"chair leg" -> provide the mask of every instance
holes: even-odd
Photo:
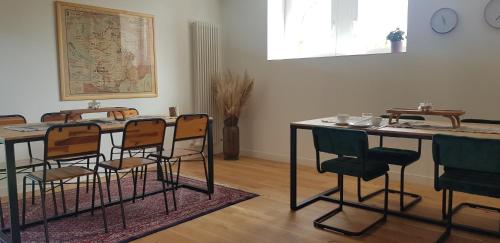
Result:
[[[95,178],[97,177],[98,183],[99,192],[101,205],[101,208],[103,216],[103,220],[105,231],[106,234],[108,231],[108,229],[106,215],[104,202],[103,193],[101,181],[101,179],[97,173],[98,173],[97,171],[94,175],[94,179]],[[95,190],[95,187],[92,189]],[[93,183],[94,185],[96,184],[94,183]],[[93,206],[92,209],[94,208]],[[95,182],[94,180],[93,182]]]
[[[39,186],[41,194],[41,199],[43,218],[44,223],[45,241],[48,243],[49,241],[48,225],[46,209],[46,196],[45,187],[45,183],[41,182],[40,184],[39,182]]]
[[[122,190],[121,188],[120,177],[117,170],[115,173],[117,177],[117,182],[119,194],[120,205],[121,209],[121,213],[123,225],[123,228],[126,229],[126,221],[124,208],[123,201]]]
[[[76,188],[76,193],[75,210],[75,217],[79,216],[78,215],[79,207],[79,202],[80,186],[80,177],[77,177]]]
[[[111,171],[107,169],[105,169],[105,175],[106,183],[108,198],[108,202],[111,203],[111,198],[110,185],[111,175]]]
[[[60,180],[60,184],[61,192],[61,196],[63,208],[64,215],[65,214],[67,213],[67,209],[65,199],[64,184],[62,180]]]
[[[91,213],[92,217],[94,215],[95,199],[95,191],[96,177],[100,177],[96,174],[99,172],[97,172],[93,174],[92,183],[92,196],[91,209]],[[102,202],[102,197],[101,200]]]
[[[437,242],[444,242],[447,240],[451,233],[452,227],[452,218],[453,212],[452,214],[453,206],[452,202],[453,196],[453,190],[450,189],[449,191],[448,200],[448,206],[447,221],[446,228],[445,232],[441,235]]]
[[[443,188],[442,203],[442,219],[445,220],[446,218],[446,202],[447,200],[446,195],[446,191],[448,190],[444,189]]]
[[[86,193],[89,193],[89,175],[86,175]],[[87,158],[87,164],[86,162],[87,168],[88,169],[90,169],[90,158]]]
[[[138,173],[138,168],[132,169],[131,170],[133,182],[133,195],[132,202],[135,203],[135,201],[137,193],[137,189]]]
[[[385,175],[385,180],[384,197],[384,221],[388,220],[387,219],[388,209],[388,204],[389,198],[388,200],[389,186],[389,176],[387,172]],[[403,195],[403,193],[400,194]]]
[[[172,183],[173,202],[174,204],[174,210],[177,210],[176,194],[177,187]],[[172,167],[170,162],[168,162],[169,171],[172,182],[173,182],[173,176]],[[167,177],[168,179],[168,175],[167,173]],[[167,168],[166,166],[165,169]]]
[[[20,225],[24,226],[25,225],[26,211],[26,177],[23,178],[23,183],[22,206],[22,224]],[[3,216],[3,212],[2,215],[2,228],[4,227]],[[34,185],[34,181],[32,181],[32,185]]]
[[[388,175],[386,174],[385,196],[384,209],[384,213],[382,217],[377,220],[360,231],[356,232],[351,231],[344,229],[339,228],[324,224],[324,222],[333,217],[339,213],[343,211],[344,201],[344,197],[343,192],[344,188],[343,175],[338,175],[338,186],[340,194],[339,202],[338,204],[339,206],[335,209],[322,216],[314,221],[314,225],[315,227],[323,230],[337,232],[352,236],[360,236],[364,234],[381,223],[386,221],[387,215],[388,189],[387,191],[388,185]]]
[[[207,167],[205,159],[205,158],[202,154],[203,161],[204,171],[206,180],[207,188],[207,194],[209,198],[210,201],[211,199],[211,192],[210,194],[208,187],[209,189],[208,175],[207,171]]]
[[[142,200],[146,199],[145,198],[146,185],[147,175],[147,166],[145,166],[144,169],[144,173],[142,178],[143,180],[142,195]]]
[[[162,185],[164,200],[166,213],[168,216],[169,212],[168,205],[168,201],[166,192],[166,188],[165,183],[166,183],[164,178],[160,178],[160,181]],[[163,177],[163,173],[160,173],[162,177]]]
[[[181,158],[179,158],[177,164],[178,162],[177,172],[175,184],[176,187],[178,187],[179,183],[180,170],[181,164]]]
[[[31,192],[31,204],[34,205],[35,203],[35,185],[34,181],[32,181],[31,188],[32,189]],[[32,167],[32,172],[35,172],[35,167]]]
[[[58,214],[58,209],[57,205],[56,196],[54,184],[53,182],[50,182],[51,186],[52,193],[54,206],[54,210],[56,217]]]

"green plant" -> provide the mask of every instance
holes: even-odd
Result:
[[[392,42],[405,40],[405,32],[397,28],[396,30],[392,31],[388,34],[386,39]]]

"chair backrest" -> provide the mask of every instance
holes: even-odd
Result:
[[[485,139],[444,135],[437,134],[433,138],[433,160],[438,164],[450,168],[469,170],[477,171],[481,172],[500,173],[500,140],[490,139]]]
[[[332,128],[328,128],[314,127],[313,130],[313,134],[314,144],[317,152],[322,152],[326,153],[335,154],[341,156],[357,157],[365,160],[368,149],[368,137],[365,131],[361,131],[344,129]]]
[[[478,119],[464,119],[460,121],[463,123],[470,123],[485,124],[500,125],[500,120],[494,120]]]
[[[26,119],[21,115],[3,115],[5,116],[0,116],[0,126],[8,125],[25,124],[26,124]]]
[[[162,119],[156,118],[154,119],[134,120],[128,121],[125,127],[123,134],[122,149],[122,155],[124,150],[142,149],[149,148],[162,148],[164,141],[166,126],[166,122]]]
[[[63,124],[50,127],[47,131],[45,137],[45,160],[52,160],[76,157],[82,157],[95,155],[98,156],[100,151],[101,128],[97,124],[91,123],[82,123],[80,124]]]
[[[78,121],[82,120],[82,118],[81,114],[72,114],[70,115],[58,112],[52,112],[54,113],[49,113],[43,114],[41,118],[41,122],[65,122]]]
[[[426,120],[425,117],[421,116],[413,115],[403,115],[399,117],[400,119],[409,120],[415,120],[424,121]],[[382,115],[379,117],[385,118],[389,118],[389,115],[385,114],[386,115]]]
[[[180,141],[196,139],[205,138],[208,128],[209,118],[207,114],[186,114],[184,115],[180,115],[176,120],[174,135],[174,141]]]
[[[129,108],[131,109],[120,111],[116,111],[108,112],[107,114],[108,118],[112,118],[116,120],[125,120],[129,118],[139,116],[139,112],[138,110],[134,108]]]

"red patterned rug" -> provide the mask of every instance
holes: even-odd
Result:
[[[112,206],[106,207],[106,212],[108,224],[108,233],[104,233],[101,210],[96,210],[93,217],[90,212],[81,214],[76,217],[69,217],[54,221],[49,221],[49,238],[51,242],[127,242],[177,225],[257,196],[256,194],[222,186],[215,184],[215,191],[210,201],[206,194],[183,188],[178,189],[176,193],[178,210],[174,211],[172,193],[167,193],[170,214],[166,215],[162,193],[147,196],[144,200],[140,199],[133,203],[131,201],[124,204],[127,224],[127,229],[123,229],[119,204]],[[44,229],[42,224],[24,229],[21,236],[23,242],[44,242]],[[27,199],[27,223],[41,219],[40,197],[36,197],[35,205],[31,205],[31,199]],[[82,183],[80,193],[80,209],[90,208],[91,202],[91,190],[87,195],[84,183]],[[161,184],[154,180],[156,172],[149,172],[145,191],[155,191],[161,189]],[[74,212],[76,192],[75,190],[65,190],[65,195],[68,212]],[[125,199],[131,197],[133,192],[132,178],[128,177],[121,181]],[[181,182],[201,188],[205,188],[207,183],[189,178],[181,178]],[[49,218],[54,215],[52,193],[47,193],[47,213]],[[111,194],[112,200],[118,200],[118,192],[116,181],[111,181]],[[57,202],[59,213],[62,213],[61,195],[57,192]],[[103,179],[104,201],[108,201],[105,183]],[[142,194],[142,183],[138,182],[137,194]],[[96,205],[101,205],[97,193],[96,198]],[[8,209],[4,209],[6,222]],[[21,212],[22,206],[20,201],[19,206]]]

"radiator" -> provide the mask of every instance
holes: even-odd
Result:
[[[190,24],[192,52],[192,75],[194,92],[194,108],[196,113],[205,113],[212,117],[213,117],[213,138],[215,144],[220,143],[222,139],[223,120],[222,115],[218,112],[213,91],[212,76],[219,72],[220,62],[220,38],[219,27],[215,25],[201,22],[194,22]]]

